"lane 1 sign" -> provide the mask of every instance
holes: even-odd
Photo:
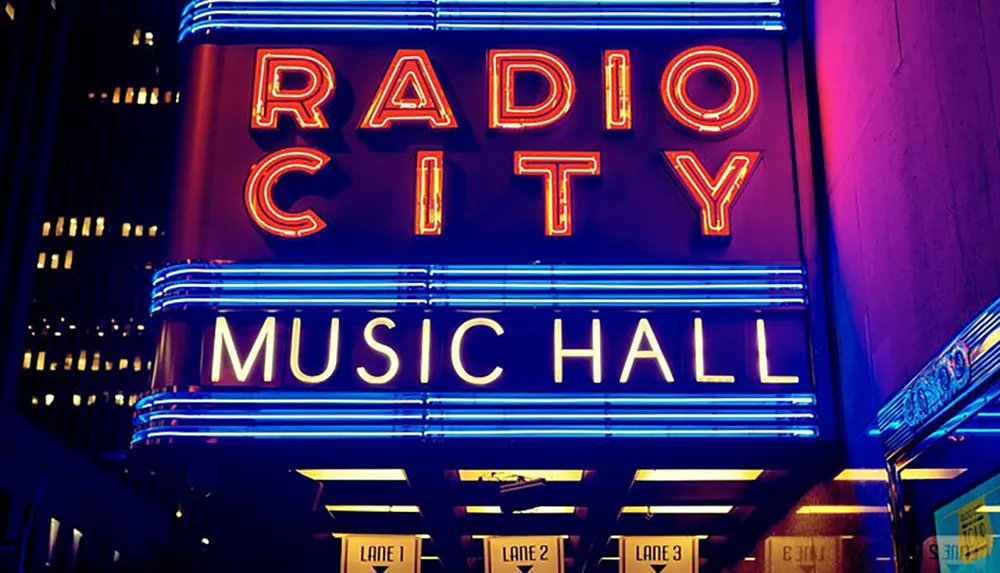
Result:
[[[390,536],[347,535],[342,538],[341,565],[341,573],[419,573],[421,560],[421,538],[414,536]]]
[[[485,573],[564,573],[563,540],[558,536],[532,536],[530,537],[487,537],[484,542]]]
[[[619,573],[697,573],[699,569],[698,542],[697,537],[630,537],[624,536],[619,539]]]

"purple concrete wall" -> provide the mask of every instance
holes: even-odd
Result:
[[[832,233],[833,292],[847,414],[857,422],[869,417],[970,319],[1000,294],[1000,0],[812,0],[818,88]]]

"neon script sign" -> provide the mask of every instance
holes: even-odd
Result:
[[[755,69],[740,54],[723,47],[705,45],[682,50],[664,67],[658,89],[663,109],[679,131],[690,136],[725,139],[745,128],[752,120],[762,93]],[[507,132],[543,132],[559,124],[574,112],[574,105],[582,89],[571,67],[555,53],[536,49],[489,49],[486,58],[488,130],[498,137]],[[304,134],[332,128],[324,108],[338,96],[338,77],[333,61],[318,50],[302,48],[264,48],[256,52],[249,126],[253,132],[274,131],[287,122]],[[453,132],[464,127],[426,50],[400,48],[393,57],[357,128],[361,133],[405,129]],[[762,152],[742,149],[732,150],[720,165],[710,165],[695,149],[658,149],[663,161],[697,211],[702,237],[729,237],[732,233],[732,210],[762,158]],[[254,163],[246,179],[243,196],[245,209],[259,231],[293,241],[322,233],[329,223],[311,207],[296,210],[280,207],[274,198],[276,185],[289,173],[316,175],[333,161],[330,155],[313,147],[297,145],[274,150]],[[543,190],[545,236],[564,237],[573,236],[574,186],[580,180],[605,175],[603,152],[591,149],[518,149],[512,151],[513,176],[539,179]],[[413,234],[419,237],[444,234],[447,152],[437,149],[417,149],[413,166]],[[603,131],[626,134],[635,128],[632,52],[627,49],[607,49],[602,53]],[[692,95],[694,80],[706,74],[714,74],[724,98],[710,105]]]

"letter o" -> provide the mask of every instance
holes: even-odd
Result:
[[[751,66],[741,57],[734,52],[717,46],[699,46],[682,52],[669,63],[664,72],[661,82],[661,96],[670,115],[683,126],[700,133],[720,134],[736,129],[746,124],[757,106],[759,98],[759,83]],[[706,70],[717,70],[730,83],[731,91],[729,99],[720,106],[712,109],[701,107],[691,100],[688,93],[688,82],[695,73]]]

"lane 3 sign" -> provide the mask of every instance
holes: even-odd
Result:
[[[619,573],[697,573],[699,569],[698,539],[694,537],[628,537],[624,536],[619,539]]]

